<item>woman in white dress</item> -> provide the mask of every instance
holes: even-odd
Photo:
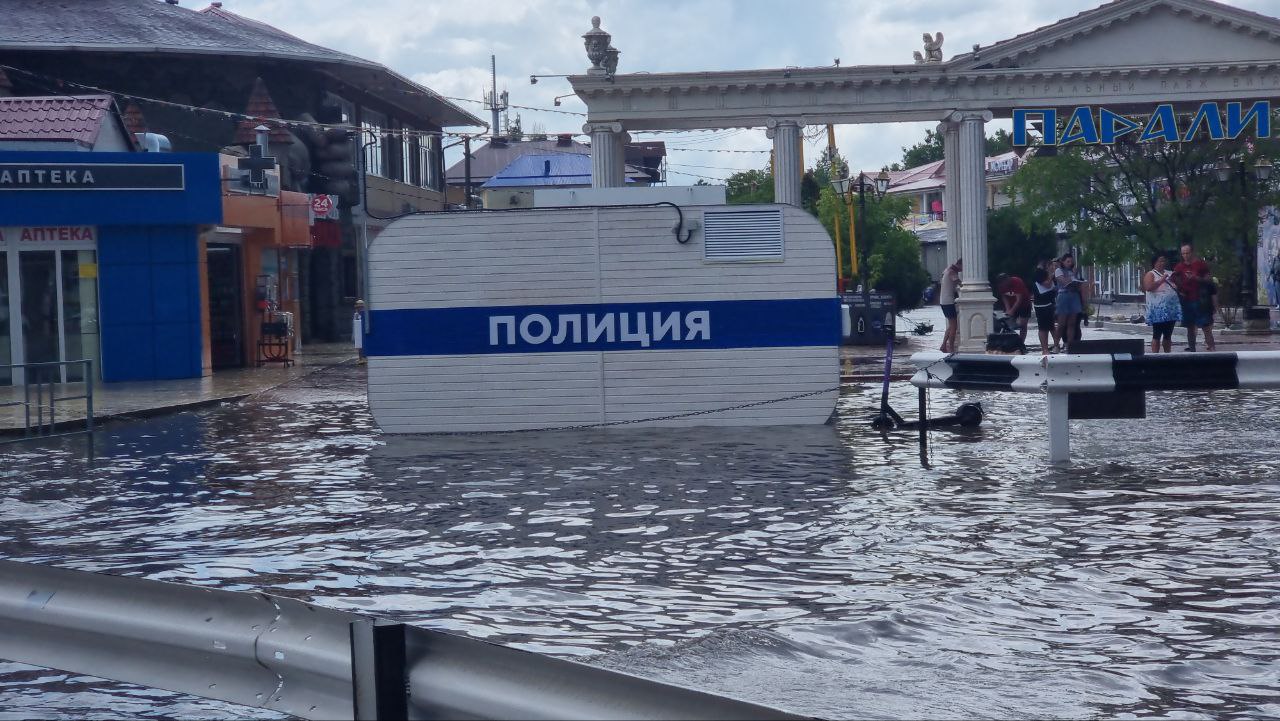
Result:
[[[1175,325],[1181,321],[1181,304],[1172,272],[1167,270],[1167,257],[1161,253],[1153,256],[1151,269],[1143,277],[1142,288],[1146,294],[1147,307],[1146,318],[1147,322],[1152,328],[1151,353],[1159,353],[1162,346],[1165,353],[1170,353],[1172,333]]]

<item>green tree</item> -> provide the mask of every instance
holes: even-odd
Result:
[[[728,204],[764,204],[774,202],[774,180],[771,172],[767,168],[737,172],[729,176],[726,182],[726,199]]]
[[[1007,207],[988,213],[988,261],[989,278],[992,288],[996,288],[996,278],[1002,273],[1022,278],[1029,285],[1034,268],[1041,262],[1057,255],[1056,234],[1052,227],[1036,220],[1024,227],[1022,213],[1015,207]]]
[[[909,200],[893,196],[877,201],[872,193],[866,197],[866,216],[861,227],[856,228],[860,234],[857,240],[860,251],[865,247],[867,266],[870,287],[878,291],[888,292],[894,295],[899,310],[909,310],[919,306],[922,291],[929,284],[929,277],[922,264],[918,237],[899,226],[910,211]],[[842,277],[852,277],[849,256],[849,206],[828,185],[822,191],[818,206],[818,218],[834,239],[835,223],[840,222],[841,233],[840,264]],[[859,202],[854,198],[855,213]]]
[[[909,169],[944,159],[944,152],[943,135],[929,128],[926,132],[924,141],[903,149],[903,159],[900,165],[896,163],[890,169],[896,170]],[[988,157],[1003,154],[1012,150],[1013,146],[1011,133],[1003,129],[999,129],[992,135],[987,137],[985,151]]]
[[[1011,133],[1002,128],[997,130],[994,134],[986,138],[986,147],[985,152],[988,157],[1000,155],[1008,152],[1013,149],[1013,138]]]
[[[1240,252],[1254,252],[1258,209],[1275,199],[1247,173],[1242,181],[1238,168],[1252,168],[1260,156],[1276,157],[1280,143],[1270,140],[1213,141],[1206,138],[1184,143],[1138,143],[1130,135],[1110,146],[1072,146],[1057,148],[1055,153],[1033,157],[1018,170],[1004,191],[1015,199],[1023,228],[1062,226],[1085,255],[1085,263],[1109,265],[1130,261],[1145,265],[1151,255],[1191,242],[1212,265],[1223,286],[1221,297],[1227,302],[1235,296],[1238,277]],[[1234,158],[1230,182],[1219,181],[1214,164],[1221,158]]]
[[[909,147],[902,148],[903,152],[902,169],[909,169],[944,159],[943,135],[932,129],[927,129],[924,141]]]

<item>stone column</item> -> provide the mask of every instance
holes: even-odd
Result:
[[[766,136],[774,141],[774,163],[775,203],[799,206],[801,202],[802,161],[801,132],[800,124],[792,120],[779,120],[769,119]]]
[[[588,123],[583,126],[583,131],[591,137],[592,180],[592,188],[624,187],[625,183],[625,143],[627,139],[621,123],[615,122]]]
[[[959,237],[964,265],[957,302],[958,324],[958,347],[963,352],[985,352],[987,335],[991,332],[994,297],[988,279],[985,147],[985,123],[993,118],[990,111],[952,113],[950,120],[958,125],[957,173],[954,178],[948,177],[948,184],[956,182],[959,214]]]
[[[959,206],[958,182],[956,180],[960,173],[958,163],[960,127],[958,123],[946,121],[938,125],[937,132],[943,137],[944,153],[944,171],[946,182],[944,188],[944,209],[947,226],[946,265],[951,264],[963,254],[960,238],[961,210]]]

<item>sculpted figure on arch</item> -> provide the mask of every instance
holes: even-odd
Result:
[[[917,51],[913,52],[916,64],[939,62],[943,61],[942,47],[944,39],[943,32],[938,32],[935,36],[927,32],[923,34],[924,49],[924,53]]]

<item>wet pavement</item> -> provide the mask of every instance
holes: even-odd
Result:
[[[99,422],[118,417],[142,415],[238,400],[308,374],[317,368],[354,360],[354,352],[349,344],[317,344],[305,346],[303,352],[294,355],[295,365],[288,367],[274,363],[262,367],[219,370],[210,377],[142,382],[97,383],[93,389],[94,419]],[[48,422],[69,424],[65,430],[82,429],[88,405],[82,398],[87,393],[83,382],[56,385],[56,397],[75,399],[56,402],[51,410],[46,389],[49,387],[0,386],[0,441]],[[24,402],[31,405],[11,405]],[[42,404],[40,393],[45,393]]]
[[[1274,420],[1280,392],[1152,394],[1148,420],[1073,422],[1073,467],[1046,464],[1042,397],[931,391],[933,414],[979,399],[988,413],[980,430],[934,433],[924,454],[911,434],[880,434],[867,427],[879,398],[879,383],[849,384],[841,396],[837,424],[813,428],[607,430],[451,437],[383,436],[364,406],[363,369],[348,365],[323,370],[235,404],[106,426],[87,459],[83,439],[67,438],[0,448],[0,556],[15,560],[275,594],[448,630],[828,718],[1092,718],[1107,717],[1252,718],[1280,716],[1280,458]],[[262,718],[266,712],[0,662],[0,718]],[[890,399],[903,415],[913,416],[915,389],[896,382]]]

